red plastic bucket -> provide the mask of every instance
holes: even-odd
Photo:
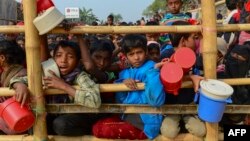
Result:
[[[35,118],[33,114],[29,109],[28,105],[24,105],[21,109],[21,104],[18,102],[13,98],[10,98],[0,104],[0,115],[6,123],[10,129],[15,131],[18,132],[23,132],[27,130],[31,127],[32,127],[35,120]]]
[[[196,59],[196,56],[193,50],[189,48],[185,47],[182,47],[175,51],[175,53],[171,56],[170,61],[173,62],[178,63],[176,64],[180,65],[183,70],[184,73],[190,72],[189,71],[195,63]]]
[[[183,75],[183,71],[181,67],[177,64],[173,62],[168,62],[164,64],[160,71],[160,78],[164,87],[165,91],[168,93],[175,94],[173,95],[178,95],[178,91],[181,87],[181,83]]]

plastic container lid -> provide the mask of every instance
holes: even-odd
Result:
[[[176,83],[180,81],[182,79],[183,75],[183,71],[181,67],[175,63],[171,62],[167,62],[169,63],[164,64],[162,68],[161,69],[160,73],[161,79],[163,82],[164,84],[164,82],[171,83]]]
[[[53,61],[55,60],[51,58],[46,61],[42,62],[42,67],[44,75],[45,76],[51,76],[51,73],[50,75],[49,70],[51,70],[55,73],[57,77],[60,77],[60,72],[58,67],[55,61]]]
[[[208,97],[215,99],[219,99],[221,100],[226,99],[232,95],[234,90],[233,89],[231,86],[221,81],[212,79],[207,79],[209,80],[203,80],[200,82],[201,92],[203,94],[207,96]]]
[[[183,47],[177,50],[176,51],[173,57],[174,61],[178,64],[183,68],[185,69],[189,69],[195,64],[196,58],[194,51],[189,48],[185,47]]]

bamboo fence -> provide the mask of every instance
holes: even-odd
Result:
[[[32,102],[34,108],[35,106],[35,110],[36,120],[33,129],[34,135],[33,133],[34,140],[42,141],[43,140],[47,140],[47,131],[46,120],[45,115],[46,117],[45,101],[43,96],[42,83],[42,72],[40,58],[40,42],[38,32],[36,28],[33,23],[33,21],[37,15],[36,11],[36,2],[38,1],[32,0],[23,0],[24,17],[25,27],[24,25],[25,31],[25,40],[26,38],[25,45],[26,57],[28,80],[29,90],[31,95],[34,100]]]
[[[104,93],[107,92],[113,92],[130,91],[132,90],[128,88],[123,84],[100,84],[99,89],[100,87],[100,92]],[[250,84],[250,78],[236,78],[232,79],[219,79],[219,80],[224,82],[230,85],[245,85]],[[15,91],[8,88],[1,87],[0,90],[0,96],[13,96],[15,93]],[[53,95],[64,94],[65,92],[61,90],[55,89],[45,89],[44,92],[47,95]],[[193,86],[192,82],[190,81],[185,81],[184,83],[183,81],[181,88],[192,88]],[[138,89],[139,90],[143,90],[144,88],[144,84],[142,83],[137,83]],[[75,87],[77,89],[79,89],[79,86],[72,86]]]
[[[73,27],[70,31],[66,31],[62,28],[58,27],[54,29],[50,32],[48,33],[54,34],[58,34],[56,33],[63,34],[80,34],[87,33],[96,34],[94,33],[106,34],[110,33],[110,34],[131,33],[177,33],[198,32],[204,32],[202,31],[207,30],[209,29],[205,29],[202,25],[194,25],[190,26],[77,26]],[[240,31],[250,31],[250,24],[229,24],[227,25],[217,25],[216,28],[218,32]],[[24,33],[24,26],[0,26],[0,33]]]
[[[74,137],[52,136],[47,135],[45,118],[46,112],[53,113],[73,113],[77,112],[86,113],[151,113],[174,114],[191,114],[196,113],[197,108],[196,105],[165,105],[159,108],[153,108],[146,105],[132,105],[110,104],[104,104],[98,109],[93,109],[71,104],[63,105],[65,104],[56,104],[44,105],[43,93],[50,94],[61,94],[64,92],[54,89],[42,90],[40,58],[39,39],[38,33],[32,22],[36,15],[36,1],[28,0],[23,0],[24,8],[24,18],[25,26],[0,26],[0,33],[21,33],[25,32],[28,76],[29,85],[29,89],[32,95],[34,101],[32,107],[36,109],[36,121],[34,127],[34,132],[33,136],[27,135],[12,135],[0,136],[0,141],[28,141],[32,140],[39,141],[51,140],[56,141],[67,141],[65,140],[80,141],[106,141],[108,139],[100,139],[90,136]],[[103,34],[110,33],[153,33],[172,32],[176,33],[191,32],[201,32],[204,38],[202,51],[203,55],[204,70],[206,78],[216,78],[215,64],[216,52],[216,36],[217,32],[250,30],[250,26],[248,24],[228,25],[216,25],[215,12],[215,0],[201,0],[201,4],[202,14],[206,13],[206,16],[202,16],[202,25],[190,26],[146,26],[116,26],[111,27],[101,26],[76,26],[68,32],[61,28],[55,28],[49,33],[57,33],[66,34],[70,33],[74,34],[91,33],[99,33]],[[207,131],[206,140],[212,141],[223,140],[222,134],[219,134],[218,129],[218,124],[214,124],[206,123]],[[101,84],[100,87],[101,92],[128,91],[124,84]],[[225,113],[235,114],[244,113],[250,113],[250,108],[246,105],[229,105],[226,109]],[[250,78],[240,78],[238,79],[223,79],[223,81],[231,85],[241,85],[250,84]],[[192,140],[196,141],[204,139],[202,138],[198,138],[190,134],[181,134],[174,140],[184,140],[188,141]],[[9,96],[14,95],[14,91],[7,88],[0,88],[0,96]],[[184,82],[182,86],[183,88],[192,87],[192,82]],[[170,140],[162,136],[158,136],[154,141],[162,140],[167,141]],[[144,84],[143,83],[138,84],[140,90],[144,89]]]

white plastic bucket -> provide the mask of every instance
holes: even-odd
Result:
[[[42,35],[48,32],[54,28],[58,25],[64,20],[64,15],[55,7],[53,6],[49,8],[45,10],[46,11],[40,14],[39,12],[39,16],[36,17],[33,21],[33,22],[35,26],[39,32],[39,35]]]

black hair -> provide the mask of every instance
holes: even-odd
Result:
[[[15,64],[19,64],[22,65],[25,60],[25,53],[23,49],[19,46],[18,45],[15,41],[11,41],[3,40],[4,41],[0,41],[0,55],[4,55],[6,59],[6,63],[9,65]]]
[[[18,37],[17,35],[16,41],[22,40],[25,41],[25,37],[23,35],[19,35]]]
[[[236,9],[236,5],[238,0],[226,0],[225,4],[226,2],[226,7],[231,11],[235,9]]]
[[[56,43],[52,43],[48,45],[49,52],[50,51],[52,51],[53,49],[53,52],[57,45]]]
[[[122,22],[121,21],[120,26],[128,26],[128,23],[124,22]]]
[[[93,21],[91,25],[94,26],[98,26],[98,23],[95,21]]]
[[[243,7],[245,0],[226,0],[225,4],[226,2],[226,7],[231,11],[237,8],[238,6],[239,9],[243,8]]]
[[[74,50],[74,51],[76,55],[77,60],[80,60],[81,58],[81,52],[78,44],[74,42],[70,41],[63,40],[59,42],[56,46],[53,53],[53,57],[55,57],[56,54],[59,48],[59,47],[64,48],[68,47]]]
[[[159,25],[159,23],[155,21],[150,21],[145,24],[148,26]]]
[[[124,37],[121,44],[123,46],[121,46],[124,53],[126,54],[132,50],[132,49],[137,48],[141,48],[146,51],[147,51],[147,39],[143,36],[139,34],[128,34],[125,36]]]
[[[188,18],[192,18],[192,14],[193,13],[189,12],[184,13],[188,16],[190,17]]]
[[[171,42],[173,46],[173,47],[177,47],[178,46],[181,39],[181,38],[188,39],[188,37],[192,34],[190,33],[170,33],[169,36]],[[192,25],[188,23],[189,22],[183,21],[176,21],[171,24],[173,25]]]
[[[111,58],[113,51],[115,48],[115,47],[112,41],[111,41],[107,39],[101,39],[93,38],[90,43],[90,52],[91,56],[94,52],[101,51],[107,51],[110,55]]]
[[[149,52],[154,49],[158,50],[160,53],[160,48],[159,44],[154,43],[150,43],[147,47]]]
[[[111,14],[106,18],[109,18],[113,21],[114,20],[114,16]]]

